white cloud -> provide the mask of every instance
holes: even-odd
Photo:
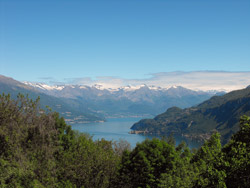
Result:
[[[91,86],[95,84],[100,84],[107,88],[117,88],[122,86],[131,85],[135,86],[143,84],[159,86],[164,88],[173,86],[174,85],[182,86],[188,88],[196,90],[219,90],[230,91],[244,88],[250,84],[250,72],[235,72],[213,71],[193,71],[191,72],[163,72],[151,74],[151,77],[146,79],[124,79],[122,78],[109,76],[105,77],[96,77],[96,79],[92,79],[88,77],[81,78],[77,78],[68,80],[68,83],[72,84],[76,84],[87,85]]]
[[[250,85],[250,72],[232,72],[212,71],[198,71],[194,72],[181,72],[163,73],[159,73],[153,74],[154,79],[149,81],[151,83],[157,84],[156,83],[161,86],[164,87],[172,85],[179,85],[192,89],[199,90],[225,90],[229,91],[243,88],[249,85]]]

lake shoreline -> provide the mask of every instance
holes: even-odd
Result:
[[[78,124],[74,124],[72,125],[72,129],[81,132],[87,133],[91,136],[92,136],[94,140],[96,140],[104,138],[105,140],[114,141],[124,140],[130,143],[131,147],[134,148],[138,142],[142,142],[146,139],[151,139],[155,137],[157,138],[161,138],[161,135],[157,135],[135,134],[131,134],[132,129],[130,129],[134,123],[140,120],[140,118],[136,117],[138,118],[113,118],[107,119],[107,121],[100,123],[95,122],[95,123]],[[190,148],[198,148],[201,144],[202,143],[195,140],[189,140],[183,137],[177,136],[175,136],[176,141],[177,145],[183,141],[185,141]],[[162,137],[164,136],[163,134]]]

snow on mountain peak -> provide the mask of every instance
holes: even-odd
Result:
[[[41,89],[42,90],[61,90],[66,86],[50,86],[46,84],[42,83],[36,83],[30,82],[24,81],[26,82],[22,82],[25,84],[29,86],[30,86]]]
[[[127,92],[134,91],[143,88],[147,88],[150,90],[158,91],[162,91],[172,89],[177,89],[181,87],[181,86],[174,85],[172,86],[167,87],[163,87],[152,85],[149,86],[145,84],[135,85],[130,85],[122,86],[114,88],[115,87],[110,87],[110,85],[96,84],[92,85],[59,85],[51,86],[43,83],[39,83],[29,82],[25,81],[24,84],[37,88],[44,91],[62,90],[66,87],[69,87],[73,89],[76,88],[83,89],[94,88],[98,90],[107,90],[112,93],[115,92],[119,91],[119,90]],[[197,89],[192,89],[193,91],[197,91],[202,92],[200,91],[211,93],[224,92],[228,92],[224,90],[223,89],[219,90],[203,89],[205,90]]]
[[[103,85],[99,84],[95,84],[91,87],[101,90],[105,90],[106,89]]]
[[[156,86],[152,85],[148,87],[150,90],[162,90],[164,89],[159,86]]]

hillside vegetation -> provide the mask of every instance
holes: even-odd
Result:
[[[125,141],[115,142],[103,140],[93,141],[91,137],[85,134],[72,131],[71,127],[64,122],[64,119],[59,117],[58,113],[40,109],[38,100],[33,101],[21,95],[18,96],[16,100],[11,99],[9,95],[0,95],[0,187],[31,188],[84,188],[120,188],[157,187],[161,188],[170,187],[182,187],[186,188],[195,187],[249,187],[250,181],[250,118],[246,116],[241,117],[239,130],[225,146],[221,147],[220,137],[219,133],[213,134],[209,140],[199,149],[190,151],[184,142],[176,147],[173,138],[145,140],[144,142],[140,143],[131,151],[128,144]]]
[[[167,135],[171,133],[182,135],[191,138],[196,138],[205,140],[211,136],[214,132],[218,131],[222,135],[223,143],[227,143],[225,142],[228,141],[232,134],[239,130],[239,120],[242,115],[250,115],[250,88],[248,88],[231,92],[222,96],[215,96],[199,105],[190,108],[182,109],[175,107],[169,108],[166,112],[161,114],[157,116],[153,119],[145,119],[138,122],[133,125],[131,129],[136,131],[140,131],[148,134],[152,134]]]

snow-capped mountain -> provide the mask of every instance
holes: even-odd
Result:
[[[60,86],[50,86],[46,84],[40,83],[35,83],[26,81],[22,83],[24,83],[24,84],[37,88],[45,91],[48,90],[61,90],[65,87],[64,85]]]
[[[81,122],[97,122],[104,121],[105,119],[102,114],[96,112],[81,105],[77,105],[74,100],[70,99],[63,98],[59,98],[54,96],[48,95],[44,92],[49,91],[56,89],[60,90],[62,87],[57,87],[53,88],[44,84],[25,84],[6,76],[0,75],[0,93],[10,94],[11,98],[15,99],[19,93],[23,94],[24,96],[28,95],[30,99],[36,100],[40,96],[40,107],[45,110],[48,105],[53,111],[57,111],[60,115],[64,117],[66,121],[70,123]]]
[[[168,108],[173,106],[177,106],[183,108],[189,107],[197,104],[207,99],[216,94],[213,92],[195,91],[179,86],[174,86],[166,88],[150,85],[152,86],[142,85],[134,86],[130,85],[126,86],[122,86],[117,88],[107,88],[100,84],[96,84],[91,86],[81,85],[66,85],[50,86],[45,84],[39,83],[24,82],[25,85],[31,86],[36,89],[46,94],[61,98],[74,100],[77,105],[81,105],[92,110],[97,112],[102,113],[107,117],[111,116],[114,117],[138,115],[139,116],[149,116],[157,114],[163,112]]]
[[[218,90],[210,90],[206,91],[198,90],[193,90],[185,88],[181,86],[178,86],[174,85],[170,87],[164,88],[157,86],[151,85],[149,86],[145,84],[134,86],[131,85],[123,86],[116,88],[108,88],[100,84],[95,84],[91,86],[83,85],[67,85],[69,84],[61,85],[56,85],[52,86],[42,83],[37,83],[25,81],[23,83],[29,86],[36,88],[45,92],[52,91],[60,91],[66,88],[78,89],[87,90],[91,89],[104,90],[111,92],[115,92],[122,91],[129,92],[138,90],[142,89],[142,88],[151,90],[152,91],[168,91],[181,89],[183,90],[184,88],[187,92],[187,90],[200,93],[211,93],[215,94],[225,90],[216,91]]]

